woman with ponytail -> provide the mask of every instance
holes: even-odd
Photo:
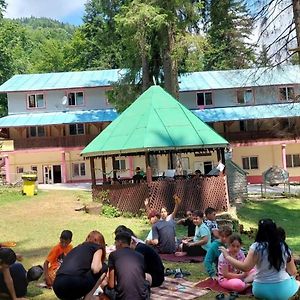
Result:
[[[255,241],[250,247],[248,254],[244,261],[239,261],[229,255],[224,247],[219,247],[223,254],[230,264],[242,271],[247,272],[251,270],[254,266],[256,269],[256,273],[254,279],[252,292],[257,299],[274,300],[287,300],[295,294],[298,290],[298,285],[294,277],[297,272],[293,257],[290,250],[280,236],[276,224],[270,219],[261,219],[258,224],[258,229]]]

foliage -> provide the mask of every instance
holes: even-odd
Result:
[[[104,204],[102,207],[102,215],[110,218],[114,218],[119,217],[121,216],[121,212],[115,207],[109,204]]]
[[[4,12],[7,5],[5,1],[6,0],[0,0],[0,19],[4,18],[3,17],[3,12]]]
[[[221,2],[216,0],[211,0],[209,6],[209,24],[207,32],[208,43],[208,47],[204,55],[204,66],[205,70],[215,70],[238,69],[250,67],[254,57],[254,53],[251,45],[246,43],[250,36],[252,31],[252,20],[244,2],[239,0],[225,0]]]
[[[95,201],[93,202],[96,202],[104,204],[109,204],[109,190],[103,190],[98,193],[97,194],[97,198],[93,200]]]

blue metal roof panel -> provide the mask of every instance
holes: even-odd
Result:
[[[249,87],[275,85],[281,85],[300,84],[300,66],[296,65],[286,65],[273,68],[258,68],[239,70],[215,71],[209,71],[188,73],[180,75],[179,80],[180,91],[208,90],[215,89],[226,89],[242,87]],[[29,91],[40,90],[63,89],[109,86],[119,80],[122,76],[126,74],[127,70],[123,69],[114,69],[110,70],[86,71],[37,74],[16,75],[0,86],[0,92]]]
[[[300,65],[286,65],[284,66],[280,66],[273,68],[260,68],[239,70],[217,71],[209,71],[188,73],[180,75],[179,82],[180,91],[208,90],[215,89],[226,89],[244,87],[283,85],[300,84]]]
[[[39,90],[64,89],[74,88],[110,86],[111,84],[116,82],[126,73],[126,69],[114,69],[112,70],[84,71],[72,72],[51,73],[39,74],[35,74],[15,75],[10,79],[0,86],[0,92],[28,91]]]
[[[58,112],[40,113],[20,114],[14,115],[10,115],[0,118],[0,128],[16,127],[25,126],[42,126],[49,125],[83,123],[110,122],[117,118],[118,115],[115,109],[108,109],[104,110],[99,110],[77,111]]]
[[[200,110],[192,110],[202,121],[207,122],[232,121],[241,120],[262,119],[292,117],[296,117],[300,116],[300,103],[285,103],[283,104],[255,105],[250,106],[230,107],[216,108],[212,108]]]

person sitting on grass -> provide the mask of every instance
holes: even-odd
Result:
[[[168,211],[166,207],[164,205],[161,209],[159,218],[163,220],[169,221],[175,225],[175,221],[174,220],[178,211],[178,209],[180,205],[182,200],[181,199],[178,195],[174,194],[173,198],[175,203],[175,205],[172,213],[168,215]],[[149,206],[149,200],[147,197],[144,202],[145,203],[146,211],[148,215],[148,219],[152,211],[156,211],[155,210],[151,210]],[[152,240],[153,238],[152,233],[152,229],[151,229],[146,238],[146,242],[147,244],[147,240]],[[154,224],[152,223],[151,223],[152,225]]]
[[[152,239],[147,239],[146,242],[147,244],[152,246],[158,253],[162,253],[166,254],[175,253],[176,249],[176,239],[175,226],[174,222],[163,220],[165,219],[159,219],[160,215],[157,211],[152,211],[148,216],[152,225]]]
[[[109,273],[108,274],[108,283],[106,287],[104,287],[104,292],[110,299],[127,300],[143,300],[150,299],[150,283],[145,278],[145,274],[144,259],[143,255],[132,249],[130,249],[131,237],[127,232],[122,232],[117,233],[115,239],[116,251],[110,253],[108,260]]]
[[[73,247],[71,244],[72,238],[73,233],[69,230],[63,230],[61,233],[60,238],[60,242],[55,246],[51,249],[44,263],[44,272],[45,282],[48,288],[51,288],[53,284],[57,271],[62,263],[65,256],[70,252]]]
[[[286,248],[278,234],[277,227],[274,221],[270,219],[261,219],[258,224],[258,230],[256,235],[255,242],[251,245],[247,256],[243,262],[231,257],[224,247],[220,247],[225,259],[234,267],[242,271],[247,272],[251,270],[255,265],[256,271],[252,288],[252,292],[256,298],[268,300],[287,300],[297,293],[299,287],[294,277],[297,273],[297,271],[291,251]]]
[[[224,257],[223,253],[221,253],[218,263],[218,282],[220,286],[230,291],[241,292],[250,286],[253,281],[254,274],[256,269],[253,269],[248,272],[243,272],[239,271],[230,264]],[[244,253],[241,249],[242,243],[241,238],[239,234],[232,234],[229,238],[228,247],[227,251],[228,255],[234,258],[239,261],[244,261],[245,257]]]
[[[28,283],[31,281],[38,280],[41,276],[43,274],[43,270],[41,266],[35,266],[31,268],[27,272],[21,263],[16,262],[16,254],[12,249],[8,248],[1,248],[0,251],[0,299],[2,299],[2,294],[4,298],[8,297],[13,300],[22,299],[26,296]]]
[[[205,210],[205,218],[204,222],[208,228],[209,228],[211,233],[211,237],[212,241],[219,238],[219,234],[218,227],[216,220],[216,211],[215,209],[211,207],[207,207]]]
[[[115,234],[122,232],[127,232],[131,237],[131,242],[130,247],[134,250],[140,253],[144,256],[145,267],[146,279],[148,274],[150,274],[152,279],[151,287],[158,287],[163,283],[164,279],[164,266],[160,257],[156,251],[151,247],[147,245],[142,241],[138,239],[131,229],[123,225],[119,225],[115,231]]]
[[[56,295],[60,299],[78,299],[87,295],[95,286],[99,287],[100,283],[101,275],[107,272],[107,267],[104,261],[106,256],[105,241],[104,237],[100,232],[95,230],[89,233],[86,239],[83,243],[72,249],[64,259],[56,274],[53,285],[53,289]]]
[[[186,213],[186,218],[183,218],[177,221],[177,225],[180,225],[187,226],[187,237],[194,237],[195,235],[195,230],[196,226],[193,221],[192,213],[194,213],[190,210],[187,210]]]
[[[217,279],[216,272],[216,270],[218,266],[218,259],[221,253],[219,249],[220,246],[225,246],[228,244],[230,235],[232,234],[232,230],[230,226],[226,225],[224,225],[219,227],[219,239],[216,240],[212,242],[210,247],[206,255],[205,254],[204,265],[205,269],[211,279]]]
[[[210,247],[211,243],[211,236],[209,228],[207,227],[203,221],[203,213],[199,211],[194,211],[193,214],[193,221],[196,226],[195,232],[195,236],[191,239],[191,238],[186,239],[182,241],[182,251],[187,253],[188,256],[205,256]]]

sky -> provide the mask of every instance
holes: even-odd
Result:
[[[29,16],[40,17],[46,17],[61,21],[61,22],[68,23],[75,25],[80,25],[82,22],[82,17],[84,13],[84,5],[87,0],[6,0],[7,8],[5,13],[5,17],[10,18],[31,17]]]

